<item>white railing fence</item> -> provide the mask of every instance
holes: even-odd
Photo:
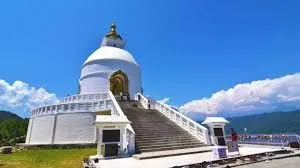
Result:
[[[210,144],[210,142],[207,128],[203,126],[198,123],[187,117],[181,113],[175,110],[169,106],[161,102],[157,101],[153,102],[154,101],[149,101],[156,106],[154,108],[163,114],[171,120],[191,134],[195,137],[201,141],[205,144]],[[138,100],[144,107],[143,103],[147,102],[147,110],[148,108],[148,104],[149,100],[141,94],[139,92],[136,96],[136,100]]]
[[[60,100],[59,103],[77,102],[81,102],[96,101],[106,99],[108,98],[108,93],[106,92],[102,92],[104,93],[87,94],[80,94],[69,96],[66,97]]]
[[[139,93],[135,95],[135,100],[136,100],[141,103],[141,104],[145,109],[149,109],[149,105],[147,104],[149,104],[149,100],[141,94]]]
[[[124,141],[125,142],[121,142],[126,149],[127,151],[125,152],[131,154],[135,153],[135,133],[131,125],[129,124],[128,124],[125,129],[123,137]],[[111,108],[111,115],[121,116],[126,118],[128,120],[126,116],[119,105],[115,97],[111,91],[108,92],[110,93],[108,93],[112,103]],[[124,150],[125,150],[125,149],[121,149]]]
[[[107,98],[101,100],[90,102],[91,101],[86,102],[82,101],[83,102],[65,102],[57,104],[49,105],[37,108],[36,109],[32,110],[32,117],[44,115],[48,115],[52,114],[63,113],[83,112],[100,111],[98,110],[109,109],[111,106],[111,100]]]

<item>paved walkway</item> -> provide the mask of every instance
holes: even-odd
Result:
[[[213,158],[213,153],[211,152],[203,152],[205,153],[190,154],[186,155],[174,156],[158,158],[148,159],[142,160],[138,160],[134,158],[130,157],[131,158],[125,158],[106,160],[100,160],[96,165],[97,168],[110,168],[114,167],[131,168],[154,168],[152,167],[159,168],[164,168],[169,167],[186,165],[199,163],[204,161],[208,161],[217,160]],[[267,148],[267,147],[259,147],[254,146],[254,147],[250,146],[250,147],[246,146],[242,146],[241,145],[240,150],[241,155],[249,155],[266,152],[272,152],[280,150],[280,148],[272,147]]]

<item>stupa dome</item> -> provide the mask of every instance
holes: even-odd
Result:
[[[85,61],[83,65],[85,65],[92,62],[103,60],[121,60],[126,61],[133,64],[138,65],[136,61],[132,55],[127,51],[119,48],[107,46],[102,46],[104,47],[101,47],[91,54],[86,61]]]

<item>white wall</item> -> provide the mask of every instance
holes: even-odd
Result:
[[[31,118],[29,121],[27,132],[25,144],[26,142],[28,144],[30,140],[32,129],[33,124],[32,126],[34,118]]]
[[[32,117],[29,122],[26,139],[26,144],[64,144],[85,143],[95,143],[96,136],[95,131],[95,126],[93,125],[95,118],[96,113],[90,112],[78,112],[74,113],[61,113],[53,115],[47,115]],[[54,119],[56,115],[56,120]]]
[[[52,135],[54,120],[54,115],[47,115],[45,116],[41,116],[35,117],[33,123],[32,127],[30,140],[30,144],[50,144],[52,140]]]
[[[114,46],[115,44],[115,47],[122,48],[124,48],[125,43],[124,42],[124,41],[120,39],[108,38],[104,37],[101,44],[101,47],[106,46]]]
[[[91,93],[106,92],[110,89],[109,83],[110,85],[109,80],[111,75],[115,72],[119,70],[123,71],[127,76],[129,81],[129,93],[131,97],[131,99],[134,99],[134,95],[137,93],[141,92],[141,76],[140,67],[135,64],[126,61],[120,60],[99,60],[87,64],[82,67],[80,82],[81,86],[81,94]]]
[[[86,112],[82,113],[78,113],[62,114],[58,114],[57,116],[55,132],[54,140],[54,144],[76,143],[93,143],[95,138],[95,126],[92,124],[95,120],[95,113],[91,113]]]

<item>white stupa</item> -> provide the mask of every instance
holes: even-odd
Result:
[[[97,158],[113,156],[125,156],[129,154],[166,150],[185,149],[199,147],[210,144],[208,133],[208,129],[165,104],[152,98],[144,96],[141,81],[141,71],[139,65],[131,54],[124,49],[125,44],[121,36],[117,33],[115,24],[112,24],[110,32],[105,35],[99,48],[86,59],[81,68],[81,75],[79,81],[79,93],[75,95],[63,98],[58,104],[47,105],[33,110],[29,122],[25,145],[79,144],[93,144],[97,143]],[[178,142],[178,137],[184,138]]]
[[[138,64],[134,58],[130,53],[123,49],[125,44],[121,36],[116,33],[116,27],[113,23],[111,26],[111,31],[104,37],[100,48],[90,55],[83,65],[82,65],[80,81],[80,94],[96,93],[107,92],[110,88],[115,95],[121,92],[125,94],[129,94],[132,99],[135,94],[141,92],[142,88],[141,83],[141,79],[140,68]],[[122,88],[125,90],[117,90],[113,84],[118,84],[119,82],[123,83],[125,87]]]
[[[125,43],[121,36],[116,31],[116,25],[112,23],[110,32],[105,35],[99,48],[88,57],[81,67],[81,74],[79,82],[79,94],[77,95],[67,97],[61,100],[59,104],[55,104],[42,107],[33,110],[29,123],[26,140],[26,144],[59,144],[82,143],[96,143],[98,134],[96,129],[93,124],[97,113],[108,111],[110,109],[111,101],[108,95],[109,89],[115,95],[126,95],[132,99],[134,98],[135,94],[142,92],[141,77],[140,67],[134,58],[128,51],[124,50]]]

